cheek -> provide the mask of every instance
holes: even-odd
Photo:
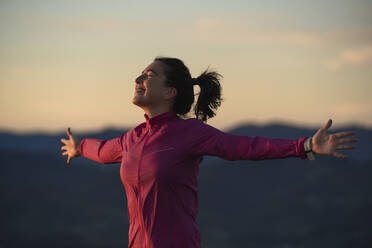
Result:
[[[148,94],[153,96],[162,97],[164,94],[164,90],[159,84],[159,82],[151,82],[150,80],[146,86],[146,88],[148,92]]]
[[[149,96],[151,96],[151,98],[157,99],[161,99],[163,96],[163,92],[162,92],[158,89],[152,89],[150,90],[149,91]]]

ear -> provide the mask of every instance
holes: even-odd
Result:
[[[168,87],[165,94],[165,98],[166,100],[171,99],[175,97],[176,97],[177,93],[177,89],[173,87],[169,87],[169,89]]]

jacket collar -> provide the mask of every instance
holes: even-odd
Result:
[[[152,127],[156,125],[161,125],[173,119],[178,118],[178,117],[175,112],[171,111],[169,111],[155,116],[154,115],[151,119],[145,112],[144,116],[146,120],[146,126],[149,127],[149,126]]]

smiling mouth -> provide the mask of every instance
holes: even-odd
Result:
[[[145,91],[146,90],[140,89],[136,89],[135,92],[135,94],[139,95],[143,95]]]

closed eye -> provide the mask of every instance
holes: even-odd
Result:
[[[158,75],[158,73],[152,69],[150,69],[145,72],[150,73],[147,75],[154,75],[152,74]],[[144,72],[146,71],[142,71],[142,74],[146,73]]]

